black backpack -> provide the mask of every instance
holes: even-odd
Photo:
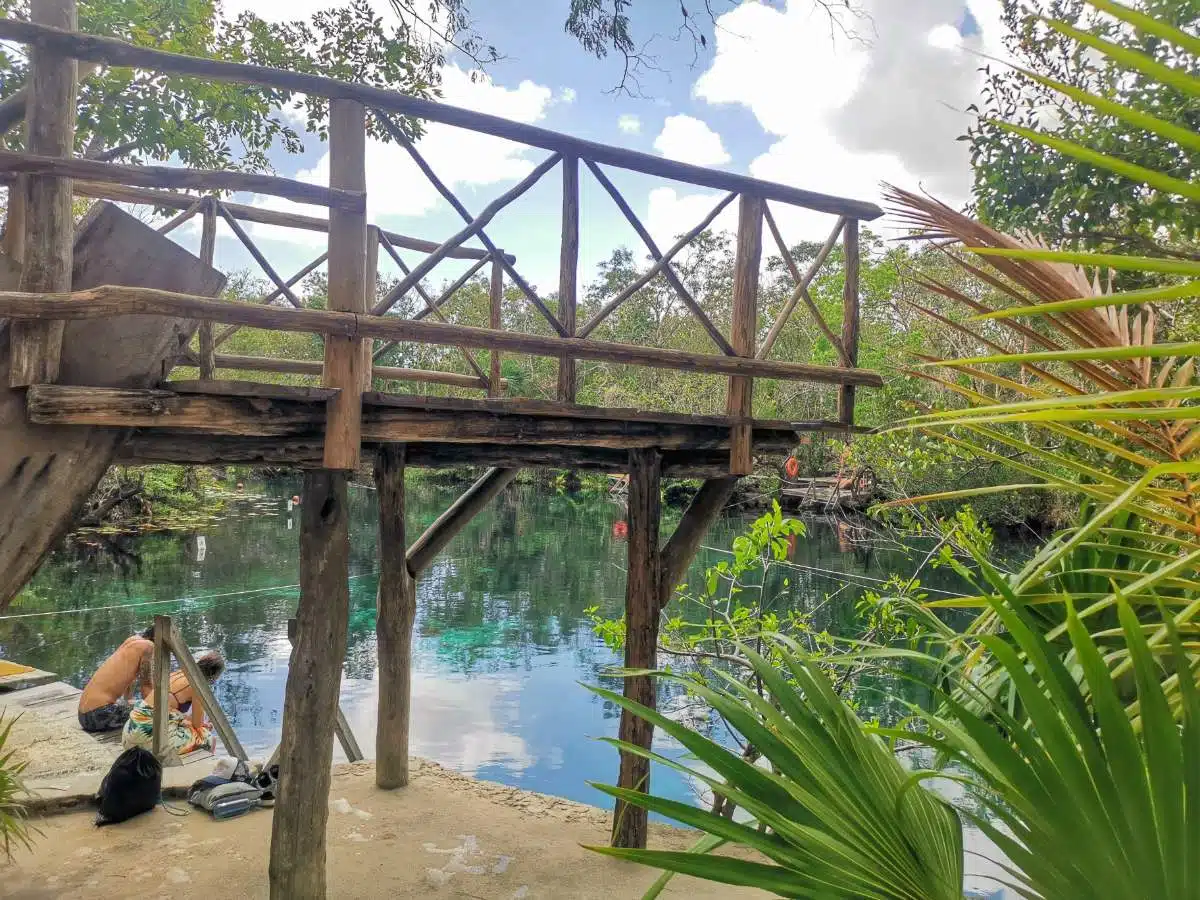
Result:
[[[142,747],[134,747],[121,752],[102,782],[97,797],[99,808],[95,822],[97,826],[118,823],[153,809],[159,802],[161,795],[162,766],[152,753]]]

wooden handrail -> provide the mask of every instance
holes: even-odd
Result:
[[[0,39],[43,45],[78,59],[234,82],[248,83],[330,98],[355,99],[380,110],[455,126],[618,167],[706,187],[738,193],[747,193],[805,208],[861,220],[875,220],[883,211],[875,204],[785,186],[749,177],[674,161],[656,155],[596,143],[538,127],[366,85],[348,83],[331,78],[242,63],[194,57],[135,46],[121,40],[46,27],[11,18],[0,20]]]
[[[205,320],[302,333],[317,333],[357,339],[374,338],[432,344],[465,346],[555,357],[568,353],[576,358],[704,373],[882,387],[882,378],[877,373],[860,369],[722,356],[575,338],[559,338],[442,323],[314,309],[290,309],[239,303],[146,288],[104,286],[67,293],[42,293],[0,292],[0,317],[41,320],[87,320],[122,315],[158,315]]]

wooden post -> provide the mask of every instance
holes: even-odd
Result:
[[[489,327],[497,331],[502,329],[502,309],[504,286],[504,268],[501,260],[495,259],[492,264],[490,286],[490,306]],[[501,371],[501,352],[497,349],[492,349],[490,353],[490,381],[488,395],[492,397],[502,396]]]
[[[416,609],[414,580],[409,571],[406,558],[404,478],[405,474],[405,446],[400,444],[381,444],[376,455],[374,473],[379,505],[380,576],[377,596],[378,718],[376,741],[376,784],[381,790],[406,786],[409,781],[409,734],[411,691],[411,648]]]
[[[215,198],[209,197],[204,204],[200,248],[200,257],[203,263],[212,266],[215,254],[216,224],[217,212]],[[201,379],[210,380],[215,378],[215,361],[214,322],[201,322],[199,333],[199,374]]]
[[[692,500],[671,537],[661,551],[660,591],[658,604],[660,612],[670,600],[674,589],[683,578],[701,542],[731,497],[739,479],[733,476],[707,479]]]
[[[169,616],[157,615],[154,621],[154,659],[152,672],[155,703],[153,714],[153,753],[160,761],[164,758],[166,743],[166,727],[168,716],[168,703],[163,700],[169,696],[170,662],[170,640],[172,621]]]
[[[634,449],[629,453],[628,536],[628,564],[625,612],[626,621],[625,668],[652,669],[656,662],[659,618],[660,564],[659,550],[661,454],[657,449]],[[647,814],[645,810],[617,801],[614,811],[612,846],[645,849],[647,837]],[[621,752],[618,786],[644,792],[649,792],[649,760],[631,753]],[[623,709],[620,721],[619,736],[622,741],[649,749],[652,745],[653,725]],[[656,706],[655,684],[650,676],[633,676],[624,680],[624,696],[651,708]]]
[[[4,231],[0,247],[12,262],[19,263],[23,260],[25,236],[25,213],[27,202],[27,190],[25,178],[19,177],[10,182],[8,188],[8,198]]]
[[[216,698],[207,679],[203,674],[192,656],[189,648],[178,631],[172,627],[169,633],[170,648],[180,665],[195,696],[194,702],[200,702],[211,721],[228,754],[244,761],[249,758]]]
[[[757,298],[762,239],[763,200],[759,197],[743,194],[740,199],[737,244],[734,275],[731,332],[731,344],[739,356],[752,358],[755,354],[755,334],[757,326]],[[746,475],[752,473],[752,427],[753,381],[750,377],[734,376],[729,379],[727,410],[729,416],[744,420],[731,427],[730,472],[735,475]]]
[[[407,552],[407,563],[409,571],[414,577],[418,576],[459,532],[473,519],[475,515],[516,478],[519,468],[491,468],[474,483],[412,543]]]
[[[843,295],[843,316],[841,342],[850,367],[856,367],[858,359],[859,325],[859,286],[860,260],[859,221],[850,218],[845,225],[843,236],[845,263],[845,277]],[[844,385],[839,388],[838,403],[838,417],[841,424],[850,425],[854,423],[855,385]]]
[[[339,703],[335,720],[334,730],[337,738],[350,762],[363,761],[365,757],[347,721]],[[287,633],[290,646],[294,646],[297,639],[298,624],[296,618],[289,618],[287,624]],[[270,759],[268,765],[278,762],[279,748],[278,744]]]
[[[25,292],[69,291],[71,286],[73,235],[72,180],[52,175],[30,175],[26,180],[24,253],[20,289]],[[73,150],[76,113],[77,65],[75,61],[36,43],[29,48],[29,94],[26,119],[26,151],[40,156],[69,157]],[[58,377],[64,321],[15,321],[10,324],[10,385],[14,387],[55,381]],[[30,22],[74,32],[77,27],[76,0],[30,0]]]
[[[574,337],[576,329],[576,313],[579,246],[579,182],[578,157],[564,156],[562,165],[563,185],[559,285],[559,301],[558,318],[563,327],[567,337]],[[559,359],[558,400],[569,403],[575,403],[577,388],[575,359],[565,355]]]
[[[371,309],[377,300],[379,250],[381,245],[380,230],[378,226],[367,225],[365,268],[365,281],[366,309]],[[369,340],[361,341],[362,360],[360,364],[362,369],[362,390],[370,392],[373,388],[373,342]]]
[[[362,340],[352,337],[328,336],[325,341],[323,385],[342,389],[327,405],[324,466],[329,469],[352,470],[358,465],[360,455],[363,384],[370,375],[362,369],[370,363],[361,349]],[[328,274],[329,309],[363,314],[367,313],[367,225],[365,212],[351,212],[330,208]],[[356,101],[334,99],[330,101],[330,187],[365,192],[365,108]]]
[[[332,741],[349,620],[347,474],[339,471],[317,470],[305,474],[300,534],[300,594],[296,643],[292,649],[285,696],[280,757],[280,784],[273,816],[269,871],[271,899],[276,900],[326,900],[326,837],[332,758]]]

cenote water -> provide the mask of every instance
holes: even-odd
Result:
[[[412,753],[476,777],[598,805],[608,804],[586,781],[613,781],[617,771],[616,752],[596,738],[616,735],[619,711],[582,688],[579,683],[618,685],[604,670],[620,661],[594,634],[584,610],[597,605],[605,615],[618,616],[623,605],[625,553],[622,501],[603,496],[574,497],[511,487],[464,530],[419,580],[414,647]],[[288,499],[300,490],[299,481],[271,482],[229,506],[218,523],[198,533],[77,539],[50,558],[18,601],[0,619],[0,656],[54,672],[79,687],[123,638],[150,623],[155,613],[170,614],[191,646],[220,648],[230,664],[215,690],[250,755],[268,755],[279,739],[289,651],[285,625],[297,602],[299,510],[288,511]],[[846,634],[861,590],[894,573],[909,574],[922,559],[922,551],[852,541],[844,526],[813,519],[807,537],[798,539],[779,578],[779,608],[821,608],[818,625]],[[377,563],[376,498],[372,489],[351,487],[351,618],[340,703],[364,751],[373,756],[376,697],[375,600]],[[417,536],[462,490],[409,479],[407,533]],[[688,577],[695,578],[754,516],[729,514],[714,527]],[[654,791],[689,800],[696,793],[680,776],[657,769]],[[954,589],[956,577],[944,570],[925,570],[921,580],[932,589]],[[673,529],[681,510],[664,509],[664,538]],[[678,754],[681,749],[656,736],[656,750]],[[667,710],[682,698],[661,696]]]

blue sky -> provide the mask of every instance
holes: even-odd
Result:
[[[562,29],[567,0],[476,0],[476,26],[506,57],[474,83],[452,57],[442,77],[446,101],[595,140],[857,199],[877,199],[880,181],[925,188],[953,203],[965,201],[970,184],[964,145],[953,140],[970,122],[963,111],[976,98],[979,86],[974,46],[996,51],[999,0],[862,0],[866,15],[844,21],[853,39],[833,30],[810,0],[730,3],[708,35],[710,45],[696,61],[690,41],[672,41],[680,20],[674,3],[639,0],[633,6],[638,39],[661,33],[651,48],[664,72],[645,72],[641,98],[610,92],[621,72],[618,58],[590,59]],[[419,147],[468,208],[476,213],[530,170],[546,152],[434,124]],[[368,149],[368,189],[370,218],[384,227],[441,242],[462,224],[397,148],[372,144]],[[494,220],[487,233],[516,256],[519,270],[545,294],[557,288],[560,176],[556,170]],[[720,197],[710,190],[610,169],[610,175],[661,245],[692,227]],[[623,244],[641,252],[641,244],[601,188],[582,173],[581,278],[590,280],[598,263]],[[285,278],[323,250],[323,236],[252,225],[251,232]],[[276,155],[279,173],[323,183],[327,177],[326,146],[311,136],[301,156]],[[776,207],[776,215],[788,240],[820,239],[833,225],[833,217]],[[229,0],[228,12],[250,7],[266,18],[296,18],[328,4],[328,0]],[[254,265],[230,234],[218,240],[218,265],[229,270]],[[321,210],[261,197],[238,196],[240,201],[322,215]],[[448,261],[429,277],[433,287],[455,278],[463,265]],[[196,240],[196,228],[181,229],[181,241]],[[374,0],[381,15],[391,16],[386,0]],[[730,227],[732,208],[715,224]]]

